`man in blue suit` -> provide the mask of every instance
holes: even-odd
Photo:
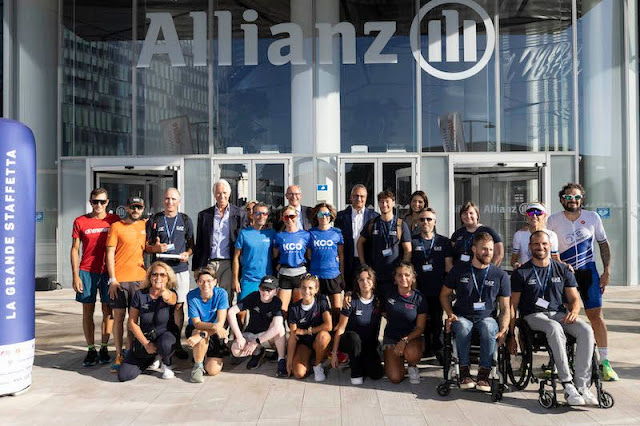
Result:
[[[212,268],[216,273],[218,285],[226,291],[231,305],[233,297],[231,260],[233,256],[235,242],[240,231],[246,224],[245,210],[229,204],[231,189],[227,180],[221,179],[213,185],[213,192],[216,204],[198,213],[196,241],[192,264],[192,268],[195,272],[201,268],[208,267]]]
[[[361,184],[357,184],[352,188],[350,196],[351,205],[344,210],[338,212],[335,222],[335,227],[341,229],[344,240],[344,268],[345,286],[347,291],[352,290],[355,277],[354,275],[360,264],[356,247],[358,239],[364,225],[379,214],[372,209],[366,208],[367,190],[365,186]]]

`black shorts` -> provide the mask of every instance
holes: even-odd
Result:
[[[298,337],[298,343],[306,346],[312,349],[313,349],[313,344],[317,335],[315,334],[313,335],[302,335]]]
[[[278,279],[279,283],[279,288],[284,290],[288,290],[299,289],[300,285],[301,279],[304,274],[301,274],[297,276],[291,276],[279,275]]]
[[[209,340],[209,346],[205,357],[214,358],[223,358],[224,354],[223,347],[224,349],[224,344],[217,335],[210,335]],[[196,330],[194,326],[188,324],[185,330],[185,335],[187,339],[192,335],[194,331],[200,332]]]
[[[132,299],[136,291],[140,289],[141,283],[140,281],[131,281],[127,282],[120,282],[120,288],[117,292],[116,299],[110,299],[109,302],[110,307],[114,309],[129,309],[131,306]]]
[[[319,278],[320,289],[320,293],[326,295],[340,294],[345,288],[344,283],[341,276],[339,275],[335,278],[329,279]]]

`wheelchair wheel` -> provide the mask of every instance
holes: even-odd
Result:
[[[599,399],[600,401],[601,407],[607,409],[613,407],[614,403],[614,400],[612,396],[609,392],[605,391],[601,391],[599,395]]]
[[[445,397],[449,395],[451,391],[450,387],[448,383],[443,383],[437,386],[437,392],[439,396]]]
[[[511,382],[517,390],[521,390],[525,389],[529,382],[530,377],[531,351],[530,337],[517,322],[514,331],[515,337],[517,344],[517,349],[516,354],[510,354],[506,357],[507,365],[507,374]]]
[[[539,404],[544,408],[548,409],[552,407],[553,405],[553,396],[551,392],[552,391],[545,391],[540,394],[540,395],[538,399]]]

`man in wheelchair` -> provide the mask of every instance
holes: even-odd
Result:
[[[510,318],[510,308],[509,304],[510,288],[508,275],[492,263],[494,242],[490,234],[480,231],[474,236],[471,249],[473,256],[472,263],[458,263],[450,272],[440,294],[440,301],[447,316],[446,329],[453,331],[460,365],[460,389],[476,389],[482,391],[491,392],[489,377],[496,345],[502,345],[506,339]],[[477,329],[480,337],[480,347],[479,368],[476,383],[472,378],[470,372],[470,358],[469,354],[473,329]],[[499,303],[500,310],[499,327],[494,315]],[[456,297],[453,307],[451,300],[454,290]]]
[[[566,265],[550,258],[550,242],[548,234],[543,231],[536,231],[530,236],[529,249],[533,256],[531,260],[512,273],[511,280],[511,304],[514,310],[514,315],[510,325],[509,349],[514,353],[517,343],[514,337],[515,315],[518,310],[520,316],[532,330],[544,333],[558,372],[558,378],[563,384],[565,401],[570,405],[598,405],[598,399],[590,391],[592,368],[591,364],[595,343],[594,335],[590,326],[578,317],[580,307],[576,281],[574,276]],[[566,347],[566,333],[574,337],[577,343],[575,358],[575,375],[573,379],[569,365]],[[563,294],[566,298],[569,311],[563,303]]]

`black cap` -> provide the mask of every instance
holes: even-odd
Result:
[[[279,287],[279,283],[277,278],[273,276],[269,275],[263,277],[260,283],[260,287],[265,287],[271,289],[276,289]]]
[[[133,197],[129,197],[127,203],[128,206],[133,205],[140,205],[144,206],[145,205],[144,201],[141,197],[135,196],[131,196]]]

